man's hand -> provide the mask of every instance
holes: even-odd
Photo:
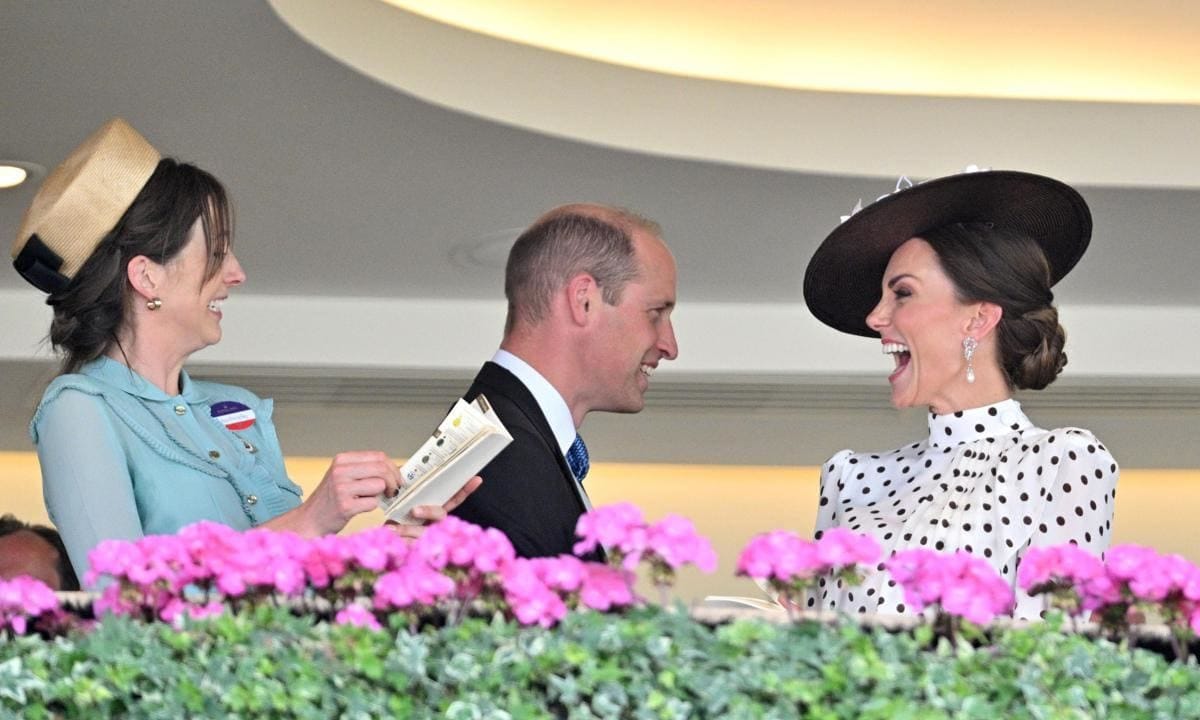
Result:
[[[415,507],[410,516],[423,522],[419,524],[400,524],[390,520],[386,522],[397,532],[404,537],[413,538],[419,537],[428,525],[444,519],[449,513],[457,507],[482,484],[482,477],[477,475],[473,477],[452,497],[443,506],[423,505]]]

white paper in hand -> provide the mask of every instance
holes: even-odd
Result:
[[[403,484],[394,498],[380,497],[380,506],[389,520],[404,524],[418,524],[422,521],[410,517],[411,510],[419,505],[441,506],[457,493],[466,483],[511,442],[512,438],[483,395],[479,395],[470,404],[460,398],[432,435],[400,469]]]

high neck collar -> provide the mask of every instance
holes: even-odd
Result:
[[[1010,398],[997,403],[943,415],[930,412],[928,419],[930,445],[937,447],[951,447],[983,439],[1004,435],[1032,427],[1032,423],[1022,412],[1019,402]]]

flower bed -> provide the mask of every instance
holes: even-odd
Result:
[[[385,632],[312,621],[277,608],[265,607],[197,622],[181,629],[118,618],[101,623],[94,631],[48,643],[25,635],[0,644],[0,714],[28,717],[278,717],[282,718],[391,717],[512,718],[575,717],[737,718],[742,717],[886,718],[1179,718],[1200,717],[1200,675],[1195,667],[1168,662],[1160,656],[1060,632],[1050,624],[999,635],[983,648],[933,641],[929,626],[915,633],[887,633],[845,624],[736,622],[712,628],[682,615],[645,607],[618,616],[572,612],[554,629],[477,618],[412,634],[399,619]]]
[[[194,525],[175,536],[101,545],[92,555],[92,579],[108,581],[95,603],[97,623],[65,612],[43,586],[23,579],[0,584],[0,714],[25,717],[575,717],[1064,717],[1200,717],[1200,670],[1192,658],[1179,662],[1129,645],[1128,619],[1149,605],[1167,620],[1179,655],[1196,620],[1197,569],[1183,561],[1142,548],[1113,548],[1106,562],[1081,557],[1072,549],[1048,549],[1027,555],[1020,581],[1055,605],[1050,621],[1024,627],[980,626],[1012,606],[1012,593],[970,557],[919,552],[895,554],[886,565],[916,603],[938,608],[935,624],[915,618],[897,632],[847,617],[824,623],[802,613],[784,624],[751,619],[697,622],[681,607],[645,605],[632,591],[637,569],[646,568],[665,596],[677,567],[691,563],[711,571],[717,562],[708,543],[681,517],[646,524],[635,507],[601,508],[581,520],[579,553],[601,544],[609,549],[609,565],[571,558],[517,560],[504,536],[452,519],[434,526],[412,544],[386,529],[309,541],[268,530],[239,533],[211,524]],[[758,578],[786,597],[797,598],[818,576],[849,575],[880,560],[878,547],[863,537],[831,531],[816,543],[779,531],[755,538],[738,559],[739,572]],[[1068,617],[1094,611],[1117,642],[1064,631]]]

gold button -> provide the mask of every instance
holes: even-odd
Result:
[[[256,504],[259,501],[256,495],[252,494],[246,497],[247,504],[252,505]]]
[[[219,451],[215,450],[210,450],[208,454],[211,459],[219,459],[220,455]]]
[[[185,415],[187,411],[187,407],[184,405],[176,405],[174,408],[175,413],[180,416]]]

